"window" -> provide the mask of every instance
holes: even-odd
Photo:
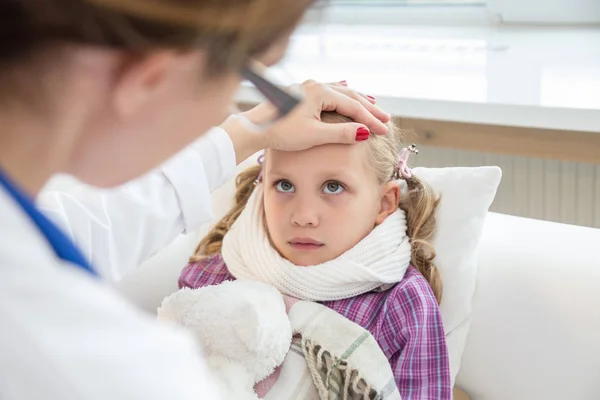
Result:
[[[600,0],[438,0],[323,0],[317,4],[324,4],[324,9],[313,14],[308,20],[314,21],[338,23],[397,24],[421,24],[482,25],[492,23],[547,24],[600,24]]]
[[[505,22],[524,23],[576,24],[596,24],[600,22],[600,1],[596,0],[555,0],[551,1],[545,0],[488,0],[488,9],[490,13],[496,15],[498,19]]]
[[[333,5],[359,5],[376,7],[377,6],[453,6],[476,5],[485,4],[485,0],[329,0],[329,3]]]
[[[488,18],[486,7],[486,0],[325,0],[318,3],[322,7],[310,17],[309,21],[337,23],[364,24],[469,24],[487,24]]]

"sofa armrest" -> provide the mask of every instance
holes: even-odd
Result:
[[[600,230],[490,213],[486,222],[480,246],[479,267],[473,304],[472,325],[463,356],[461,369],[457,378],[457,385],[463,388],[475,399],[495,400],[514,399],[589,399],[598,397],[597,375],[600,368],[600,342],[597,337],[600,329]]]

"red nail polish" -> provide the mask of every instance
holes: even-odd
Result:
[[[357,130],[356,137],[356,141],[363,141],[368,139],[370,135],[370,131],[367,128],[363,127],[359,127]]]
[[[339,82],[338,83],[344,86],[347,86],[347,81],[345,80],[343,80]]]
[[[374,104],[376,101],[375,97],[368,95],[367,96],[368,100],[369,98]]]

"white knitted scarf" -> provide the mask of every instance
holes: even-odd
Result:
[[[334,260],[313,266],[296,266],[281,256],[277,250],[272,247],[264,227],[263,196],[263,185],[259,184],[255,189],[242,213],[224,238],[222,248],[222,257],[230,273],[237,279],[251,279],[270,284],[283,293],[303,300],[316,301],[326,301],[350,298],[401,281],[409,265],[411,256],[411,248],[406,231],[406,214],[400,209],[391,215],[355,246]]]

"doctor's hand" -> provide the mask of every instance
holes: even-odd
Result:
[[[386,124],[391,117],[375,105],[375,99],[352,90],[343,83],[324,84],[313,81],[306,81],[300,86],[304,95],[302,101],[291,113],[271,124],[266,129],[254,130],[242,121],[248,120],[259,126],[274,120],[276,113],[274,107],[268,102],[263,103],[250,110],[243,113],[243,118],[232,116],[220,126],[228,132],[234,144],[238,163],[263,148],[269,148],[290,151],[299,151],[318,145],[329,143],[340,143],[349,144],[368,139],[370,133],[377,134],[387,134]],[[321,122],[320,117],[322,111],[333,111],[351,118],[354,122],[333,124]]]

